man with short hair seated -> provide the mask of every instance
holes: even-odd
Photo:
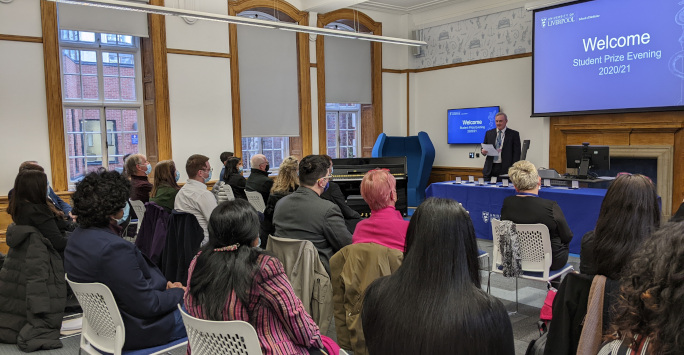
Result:
[[[266,203],[270,194],[270,190],[275,182],[269,177],[269,171],[270,167],[269,162],[265,155],[261,154],[256,154],[251,157],[250,162],[250,168],[251,166],[250,174],[246,181],[246,190],[259,192],[262,196],[264,203]]]
[[[196,154],[189,157],[186,164],[186,171],[189,177],[186,184],[181,188],[175,198],[174,207],[175,211],[190,213],[194,215],[202,228],[204,232],[204,238],[201,245],[207,244],[208,238],[208,231],[207,227],[210,216],[217,204],[215,197],[207,188],[206,183],[211,179],[212,171],[208,157],[200,154]]]
[[[327,272],[330,273],[329,260],[332,255],[347,245],[351,244],[351,234],[347,229],[341,212],[338,206],[331,202],[320,198],[320,194],[327,188],[330,177],[330,163],[325,157],[318,155],[309,155],[301,160],[299,167],[299,174],[300,186],[296,191],[280,200],[275,207],[273,222],[275,226],[275,236],[279,237],[311,241],[318,251],[319,257]]]

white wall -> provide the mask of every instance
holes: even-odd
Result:
[[[48,179],[52,180],[51,174],[49,140],[47,125],[47,115],[42,44],[0,40],[0,124],[3,133],[0,140],[0,166],[4,167],[0,172],[0,195],[5,195],[13,186],[19,165],[25,160],[36,160],[45,168]],[[5,34],[42,37],[39,0],[22,0],[6,4],[0,3],[0,33]]]
[[[468,153],[476,149],[475,145],[447,145],[447,109],[498,105],[509,117],[509,127],[520,132],[521,140],[530,139],[532,144],[526,158],[539,167],[548,167],[548,149],[549,123],[548,118],[530,118],[531,110],[531,58],[522,58],[411,74],[411,105],[410,134],[414,135],[421,130],[428,133],[436,149],[435,166],[480,167],[484,165],[484,157],[473,159],[468,158]]]
[[[230,100],[230,64],[229,59],[223,58],[168,54],[169,94],[171,129],[172,151],[174,161],[181,172],[181,181],[185,181],[187,177],[184,167],[188,157],[194,154],[202,154],[210,157],[210,163],[214,170],[212,180],[217,180],[222,166],[219,158],[220,152],[233,150],[232,112]]]

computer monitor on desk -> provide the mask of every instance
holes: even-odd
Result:
[[[590,169],[610,170],[609,147],[607,146],[592,146],[588,143],[584,143],[581,145],[570,145],[566,146],[566,152],[567,168],[573,168],[578,169],[577,178],[582,179],[586,179]]]

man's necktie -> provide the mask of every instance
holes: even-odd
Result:
[[[499,130],[497,134],[496,143],[496,149],[500,149],[502,144],[502,137],[503,135],[501,130]]]

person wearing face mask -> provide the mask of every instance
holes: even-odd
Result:
[[[245,192],[246,184],[246,180],[242,174],[243,170],[242,158],[233,156],[228,158],[225,163],[225,173],[223,178],[223,182],[231,187],[234,197],[242,199],[247,200],[247,197]]]
[[[261,154],[256,154],[251,157],[250,162],[251,169],[250,174],[246,181],[246,187],[247,191],[254,191],[259,192],[262,196],[264,203],[266,203],[270,194],[270,191],[275,181],[269,178],[269,171],[270,167],[269,162],[265,155]]]
[[[275,236],[279,237],[311,241],[318,251],[320,259],[329,275],[330,273],[329,260],[332,255],[347,245],[351,244],[352,236],[345,225],[343,216],[338,206],[329,201],[319,197],[328,188],[330,179],[330,163],[326,157],[319,155],[309,155],[301,160],[299,167],[299,178],[300,186],[296,191],[280,200],[275,206],[273,221],[275,228]]]
[[[181,284],[168,282],[159,269],[133,244],[118,236],[116,221],[122,218],[129,195],[130,184],[128,180],[117,172],[102,170],[88,174],[77,186],[72,198],[74,205],[74,214],[78,215],[79,227],[72,234],[65,250],[64,268],[69,279],[76,282],[87,283],[97,282],[105,284],[111,291],[115,299],[125,327],[124,350],[140,349],[161,345],[186,336],[186,332],[177,306],[182,300],[185,289]]]
[[[208,232],[207,225],[212,212],[217,207],[217,201],[212,192],[207,189],[207,183],[211,180],[212,170],[208,157],[200,154],[196,154],[189,157],[186,163],[186,172],[189,177],[186,184],[179,190],[174,203],[174,209],[180,212],[184,212],[192,214],[196,217],[199,224],[202,228],[204,233],[204,238],[201,245],[207,244],[208,238]]]
[[[172,160],[165,160],[160,162],[155,166],[154,173],[154,181],[150,201],[165,208],[169,212],[173,209],[176,196],[180,188],[177,183],[180,178],[180,172],[176,169],[175,164]]]
[[[126,159],[124,172],[129,178],[131,182],[130,196],[128,197],[132,200],[139,200],[144,203],[150,201],[150,194],[153,186],[149,181],[148,176],[152,171],[151,165],[147,160],[145,156],[141,154],[132,154]]]

